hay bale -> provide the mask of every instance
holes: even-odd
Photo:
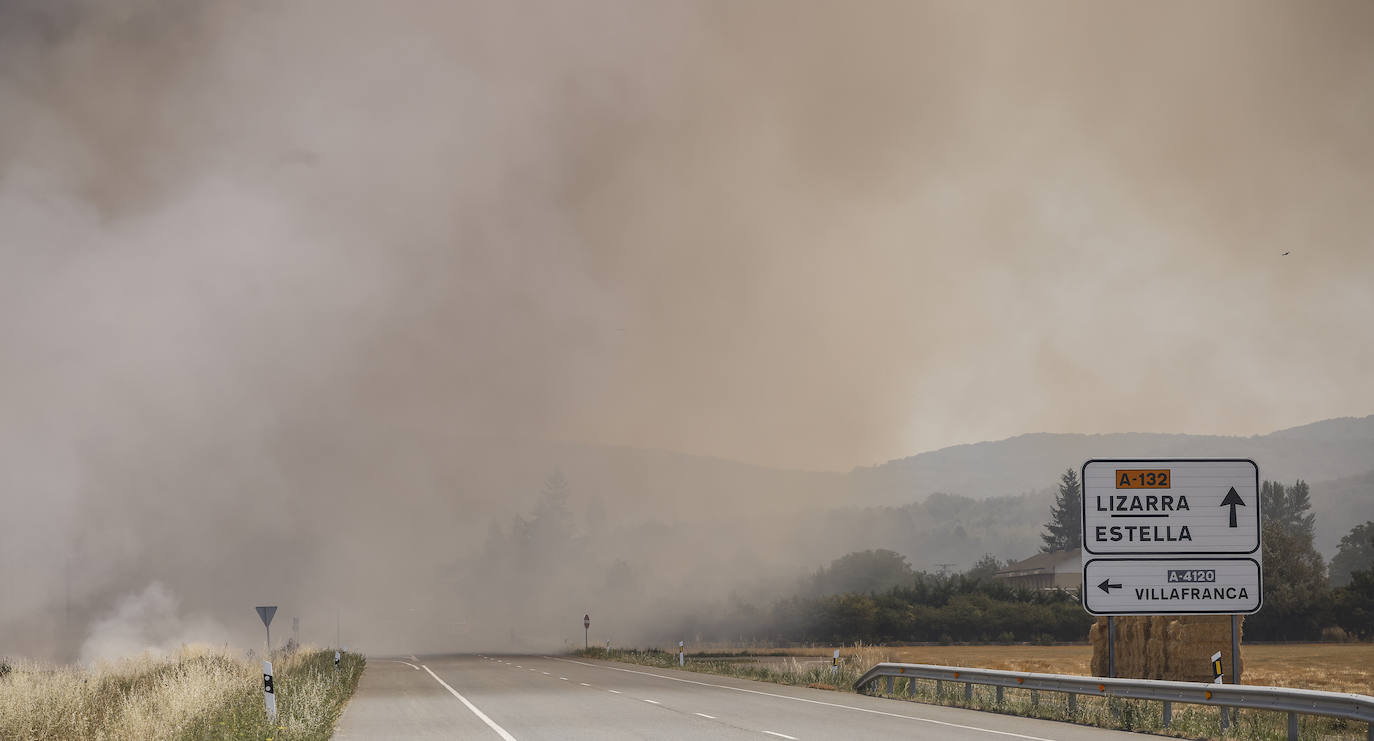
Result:
[[[1230,616],[1124,616],[1116,619],[1116,677],[1211,682],[1211,654],[1222,651],[1225,670],[1225,681],[1230,683],[1232,662],[1236,660],[1231,654]],[[1089,639],[1093,649],[1091,671],[1096,676],[1108,675],[1107,618],[1098,618],[1090,629]]]

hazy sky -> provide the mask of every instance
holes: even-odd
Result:
[[[1374,6],[1367,2],[1265,3],[336,2],[188,4],[182,2],[0,2],[0,409],[0,458],[23,459],[52,490],[81,487],[89,459],[267,444],[286,429],[323,441],[342,428],[380,429],[400,449],[410,428],[600,442],[677,450],[782,466],[845,469],[934,448],[1034,431],[1258,433],[1328,417],[1374,413]]]

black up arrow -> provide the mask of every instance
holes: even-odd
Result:
[[[1122,588],[1122,584],[1118,583],[1109,583],[1110,579],[1104,579],[1101,583],[1096,586],[1109,595],[1111,589],[1118,589]]]
[[[1238,527],[1237,520],[1236,506],[1246,506],[1244,502],[1233,486],[1228,493],[1219,506],[1230,506],[1229,519],[1229,527],[1234,528]]]

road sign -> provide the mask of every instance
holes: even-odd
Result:
[[[1091,460],[1083,465],[1083,542],[1085,555],[1171,554],[1248,555],[1260,551],[1260,514],[1258,469],[1254,461],[1241,459],[1214,460]]]
[[[1083,604],[1088,612],[1099,615],[1228,614],[1249,614],[1259,610],[1262,602],[1262,583],[1260,563],[1254,558],[1219,557],[1151,558],[1092,558],[1084,563]]]
[[[589,614],[584,614],[584,629],[588,629],[590,624],[590,619]]]
[[[269,656],[271,652],[270,629],[270,624],[277,609],[277,606],[257,606],[256,610],[260,617],[267,631],[267,649]]]
[[[1249,614],[1260,610],[1262,599],[1259,480],[1257,465],[1249,459],[1124,459],[1087,461],[1082,470],[1083,606],[1095,615],[1164,614]]]

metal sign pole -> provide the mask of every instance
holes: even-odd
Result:
[[[1115,665],[1115,616],[1108,616],[1108,677],[1115,678],[1116,674]]]

